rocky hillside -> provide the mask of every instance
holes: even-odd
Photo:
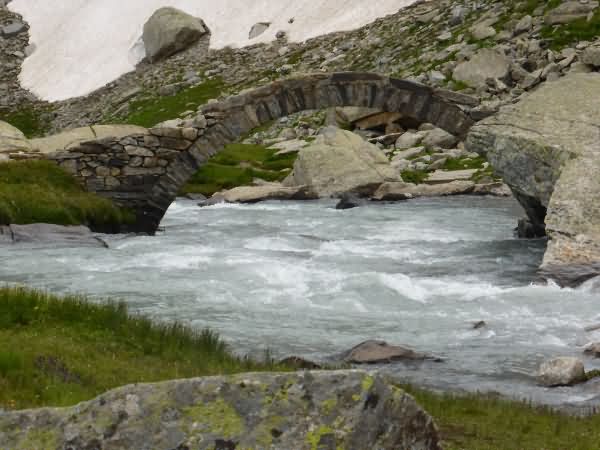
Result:
[[[4,91],[0,90],[0,98],[8,98],[0,111],[0,118],[10,118],[15,112],[31,111],[26,119],[33,126],[31,132],[38,133],[94,123],[113,121],[136,122],[136,111],[146,108],[151,100],[198,88],[210,80],[214,80],[207,94],[211,97],[234,93],[270,80],[296,73],[349,70],[373,71],[476,94],[482,98],[481,114],[486,115],[496,111],[500,105],[514,102],[546,79],[555,79],[570,71],[588,71],[598,63],[594,43],[600,28],[600,14],[595,1],[549,1],[531,0],[491,1],[432,0],[419,2],[355,31],[335,33],[310,40],[302,44],[289,43],[284,35],[272,43],[236,49],[207,50],[205,45],[199,44],[166,60],[154,64],[142,63],[135,70],[86,97],[52,104],[32,100],[30,95],[17,88],[16,77],[26,46],[26,29],[2,40],[3,57],[15,68],[4,75]],[[18,20],[2,6],[2,24]],[[187,111],[182,104],[179,113]]]

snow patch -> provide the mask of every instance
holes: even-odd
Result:
[[[355,29],[412,4],[415,0],[255,0],[221,0],[217,2],[204,0],[14,0],[8,5],[11,10],[22,15],[30,25],[31,42],[36,45],[36,51],[24,61],[21,77],[22,86],[45,100],[56,101],[87,94],[132,70],[143,56],[138,42],[145,22],[159,7],[172,6],[203,19],[212,33],[211,48],[238,47],[254,43],[273,41],[278,31],[285,31],[291,41],[299,42],[331,32]],[[270,22],[270,27],[256,38],[249,40],[249,32],[256,22]]]

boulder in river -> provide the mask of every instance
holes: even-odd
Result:
[[[383,183],[372,196],[372,199],[376,201],[396,201],[422,197],[429,197],[446,196],[470,194],[475,186],[475,182],[464,180],[462,181],[456,181],[440,184],[420,184],[418,185],[409,183],[399,182]]]
[[[300,150],[292,172],[284,182],[284,186],[307,186],[321,198],[336,196],[342,193],[351,192],[367,196],[371,194],[383,183],[387,181],[400,181],[399,174],[392,168],[388,159],[378,147],[365,141],[357,134],[330,126],[322,129],[314,142]]]
[[[374,364],[389,363],[394,361],[409,360],[418,360],[431,359],[427,354],[420,353],[405,347],[395,345],[391,345],[384,341],[376,340],[368,340],[356,346],[343,354],[342,359],[346,362],[356,364]]]
[[[203,36],[208,33],[208,29],[202,20],[173,7],[164,7],[157,10],[144,25],[142,38],[146,49],[146,55],[149,61],[154,62],[168,57],[191,46],[195,43]]]
[[[229,190],[216,193],[215,196],[220,202],[233,203],[255,203],[268,200],[304,200],[315,199],[316,195],[310,191],[310,189],[305,186],[286,187],[279,183],[262,183],[264,184],[253,186],[240,186]]]
[[[364,200],[354,194],[350,193],[345,193],[340,196],[341,197],[336,205],[336,209],[339,210],[353,209],[354,208],[359,207],[364,204]]]
[[[597,357],[595,358],[600,358],[600,342],[595,342],[597,343],[592,343],[586,346],[584,350],[584,353],[590,356]]]
[[[600,116],[597,99],[600,94],[600,73],[571,73],[557,81],[545,84],[515,105],[502,109],[499,113],[476,124],[467,135],[466,148],[484,155],[510,188],[525,210],[532,224],[539,230],[545,225],[549,240],[542,267],[543,275],[563,285],[575,285],[600,274],[600,210],[597,205],[600,192],[600,142],[598,135]]]
[[[47,408],[23,411],[5,412],[0,415],[0,441],[5,448],[64,448],[117,450],[166,449],[300,449],[398,449],[441,450],[441,444],[434,421],[410,396],[383,377],[360,371],[326,371],[322,372],[259,373],[169,381],[155,384],[137,384],[115,389],[93,400],[68,408]]]
[[[583,362],[579,359],[574,357],[558,357],[549,360],[542,363],[539,370],[538,379],[541,384],[548,387],[563,386],[570,386],[585,381],[585,371]]]
[[[32,244],[53,247],[90,247],[107,248],[108,246],[104,241],[93,234],[90,229],[84,226],[65,226],[49,224],[38,224],[14,225],[0,226],[0,243],[11,244]]]

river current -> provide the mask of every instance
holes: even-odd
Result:
[[[600,341],[600,331],[585,333],[584,327],[600,323],[600,283],[593,280],[576,290],[534,283],[545,245],[543,240],[517,240],[512,231],[521,212],[513,199],[457,197],[372,205],[345,211],[334,210],[334,201],[296,202],[270,202],[253,205],[220,205],[200,209],[193,201],[179,200],[170,207],[158,236],[103,236],[110,249],[0,247],[0,281],[46,289],[54,293],[84,293],[94,298],[112,297],[125,300],[132,310],[160,320],[178,320],[199,328],[208,327],[218,331],[237,353],[260,356],[267,347],[277,357],[293,355],[322,361],[367,339],[381,339],[441,357],[444,362],[398,363],[385,368],[402,380],[439,389],[491,391],[547,404],[583,406],[600,404],[600,383],[592,382],[572,388],[545,389],[536,385],[535,374],[540,362],[551,356],[582,355],[582,347],[590,341]],[[600,363],[585,358],[586,369],[600,368]],[[474,322],[486,321],[485,328],[473,329]]]

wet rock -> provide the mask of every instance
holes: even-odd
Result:
[[[143,39],[146,50],[146,56],[150,62],[155,62],[161,60],[189,47],[195,43],[203,36],[208,33],[208,31],[203,21],[184,12],[175,8],[169,7],[164,7],[156,11],[144,25],[143,35]]]
[[[170,381],[154,384],[136,384],[113,390],[93,400],[68,408],[51,408],[1,413],[0,418],[0,437],[5,448],[101,448],[107,450],[176,449],[233,449],[261,448],[298,449],[317,448],[442,450],[437,429],[431,417],[418,406],[414,399],[382,376],[373,376],[361,371],[311,372],[247,374]]]
[[[538,375],[538,379],[539,383],[547,387],[564,386],[570,386],[585,381],[585,371],[583,363],[580,359],[572,357],[559,357],[546,361],[541,364]]]
[[[368,340],[356,346],[342,355],[343,361],[355,364],[374,364],[389,363],[394,361],[409,360],[422,360],[431,358],[424,354],[416,352],[411,349],[401,346],[391,345],[384,341],[374,340]]]
[[[598,343],[592,343],[586,346],[584,350],[584,354],[598,358],[600,358],[600,342],[596,342]]]
[[[519,238],[526,239],[531,239],[538,238],[546,236],[545,227],[534,224],[527,218],[521,218],[518,222],[516,233]]]
[[[0,226],[0,239],[0,243],[19,244],[31,244],[52,247],[89,247],[108,248],[108,246],[104,241],[93,234],[90,229],[84,226],[64,226],[49,224],[40,224],[14,225]]]
[[[340,199],[336,205],[336,210],[341,210],[352,209],[363,205],[365,201],[356,195],[349,193],[345,193],[341,195]]]
[[[484,321],[478,321],[473,324],[473,329],[477,330],[480,329],[485,328],[487,325],[488,324]]]

